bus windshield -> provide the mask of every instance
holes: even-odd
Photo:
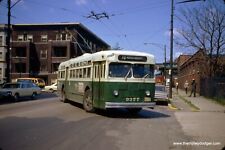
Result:
[[[149,64],[136,64],[122,63],[118,63],[114,62],[109,64],[109,77],[119,77],[132,78],[130,77],[139,78],[153,78],[154,76],[154,66]]]

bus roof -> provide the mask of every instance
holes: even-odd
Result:
[[[146,63],[147,62],[151,64],[155,64],[155,61],[154,56],[148,53],[136,51],[120,50],[104,50],[106,51],[101,51],[91,54],[90,53],[86,53],[81,56],[74,58],[71,59],[67,61],[63,62],[59,65],[59,68],[63,66],[66,67],[68,67],[70,64],[79,62],[88,61],[102,61],[107,59],[108,60],[114,60],[118,57],[115,57],[120,55],[133,56],[143,56],[147,57]]]

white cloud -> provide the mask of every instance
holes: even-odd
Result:
[[[86,5],[88,0],[75,0],[76,4],[79,5]]]

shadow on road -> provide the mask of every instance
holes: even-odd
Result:
[[[129,112],[128,110],[124,109],[109,109],[107,110],[98,110],[97,109],[96,114],[111,118],[116,118],[133,119],[146,119],[157,118],[161,118],[170,117],[170,115],[155,111],[154,110],[146,109],[141,110],[139,113],[134,114]]]
[[[5,99],[7,98],[0,99],[0,105],[5,104],[15,103],[27,101],[31,101],[44,99],[57,97],[58,96],[54,93],[51,93],[43,92],[39,95],[34,99],[33,99],[30,97],[23,97],[19,98],[19,100],[15,102],[13,98],[11,98]]]
[[[116,108],[118,109],[106,109],[108,110],[96,109],[95,112],[96,114],[107,117],[112,118],[117,118],[132,119],[141,119],[160,118],[170,117],[170,115],[159,112],[152,110],[148,109],[144,109],[139,112],[135,114],[134,113],[130,113],[128,110],[120,108]],[[69,101],[69,104],[73,105],[75,107],[82,109],[84,112],[83,107],[83,105],[72,101]]]

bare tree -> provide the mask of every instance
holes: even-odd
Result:
[[[209,71],[209,75],[210,77],[215,76],[220,70],[221,72],[221,66],[225,65],[224,61],[221,61],[221,56],[225,54],[225,6],[222,2],[216,1],[209,1],[208,3],[198,8],[186,9],[181,10],[181,17],[177,17],[182,23],[182,29],[178,30],[181,36],[177,37],[176,36],[175,42],[179,45],[185,47],[192,47],[196,49],[203,49],[208,56]]]

